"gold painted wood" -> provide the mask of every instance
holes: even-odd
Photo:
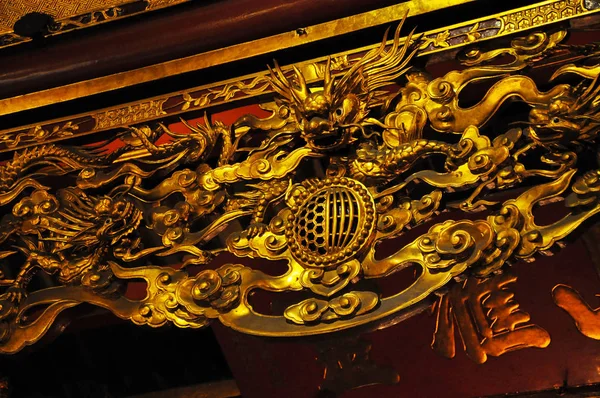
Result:
[[[511,262],[547,253],[600,211],[600,174],[588,157],[598,151],[600,44],[565,45],[566,30],[548,29],[513,38],[509,47],[484,51],[473,47],[457,56],[464,67],[435,78],[415,66],[415,57],[429,37],[412,32],[401,40],[401,22],[389,43],[387,37],[337,74],[331,57],[310,87],[306,70],[298,67],[284,70],[274,63],[266,80],[274,95],[261,105],[271,116],[244,115],[230,125],[206,119],[196,126],[184,121],[190,134],[171,132],[164,124],[131,126],[118,135],[123,147],[106,154],[101,145],[72,147],[46,143],[15,152],[13,159],[0,166],[0,203],[5,215],[0,223],[0,286],[0,353],[14,353],[39,340],[60,318],[61,313],[82,303],[94,304],[138,325],[200,328],[215,319],[238,331],[261,336],[288,337],[330,333],[388,319],[425,303],[435,294],[446,295],[438,302],[437,348],[452,357],[452,310],[460,331],[474,330],[468,311],[478,317],[478,336],[463,336],[469,355],[478,362],[520,347],[547,347],[550,336],[536,325],[521,325],[530,319],[524,312],[511,313],[506,285],[515,281],[506,273]],[[275,294],[302,290],[309,298],[287,304],[280,314],[266,314],[251,306],[252,293],[261,290]],[[266,274],[261,269],[232,262],[213,270],[206,267],[224,250],[240,258],[286,262],[287,268],[279,274]],[[384,298],[364,280],[383,278],[411,267],[418,271],[413,283]],[[558,200],[564,203],[564,216],[551,224],[538,225],[532,208]],[[381,244],[427,222],[429,226],[419,237],[406,239],[386,258],[377,251]],[[492,127],[488,121],[514,99],[530,110],[509,124],[501,120]],[[496,80],[466,109],[459,100],[462,91],[485,78]],[[556,69],[542,91],[527,73],[541,65],[551,65]],[[129,281],[145,280],[146,297],[134,300],[125,294]],[[31,280],[38,271],[54,276],[55,286],[34,290]],[[437,213],[452,209],[457,212],[454,220],[436,220]],[[473,221],[465,215],[484,210],[487,214]],[[169,136],[169,143],[156,144],[160,135]],[[201,267],[198,273],[187,271],[192,265]],[[469,309],[461,307],[460,301],[469,299]],[[165,261],[182,267],[160,266]],[[496,312],[484,313],[481,304]]]

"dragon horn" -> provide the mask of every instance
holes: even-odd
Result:
[[[162,123],[158,123],[160,127],[163,131],[166,134],[174,138],[183,138],[187,137],[187,134],[182,134],[176,133],[170,130],[167,126]],[[184,119],[180,118],[181,121],[184,121],[182,120]]]
[[[270,74],[269,79],[272,87],[276,92],[282,96],[289,102],[294,101],[291,84],[290,83],[281,70],[276,60],[273,60],[274,64],[274,67],[267,66],[269,70]]]
[[[304,78],[302,74],[296,66],[294,66],[293,69],[295,73],[298,80],[298,82],[299,88],[292,88],[293,93],[296,98],[299,102],[303,102],[308,96],[308,89],[306,84],[306,80]]]
[[[587,79],[594,79],[600,72],[600,67],[598,66],[593,67],[577,66],[573,64],[569,64],[561,67],[553,73],[549,81],[551,81],[564,74],[569,73],[573,73]]]
[[[326,96],[330,96],[332,93],[333,84],[333,80],[331,74],[331,56],[329,56],[327,60],[327,61],[324,72],[324,92]]]

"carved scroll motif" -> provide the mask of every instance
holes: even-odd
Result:
[[[12,160],[0,166],[0,204],[6,213],[0,225],[1,286],[0,351],[10,353],[37,342],[66,309],[85,303],[100,306],[136,324],[158,327],[170,322],[180,327],[202,328],[213,319],[242,332],[266,336],[301,336],[332,332],[382,320],[439,293],[454,279],[461,279],[441,301],[436,346],[451,354],[451,322],[448,311],[453,310],[470,356],[479,362],[519,346],[545,347],[548,333],[535,325],[521,325],[529,318],[523,312],[513,312],[505,285],[514,280],[506,273],[510,260],[529,259],[552,248],[600,210],[598,172],[581,159],[597,150],[598,114],[598,67],[589,64],[595,53],[589,47],[578,63],[557,67],[555,75],[574,79],[542,89],[524,73],[539,63],[582,50],[563,44],[566,31],[539,32],[513,40],[510,47],[486,51],[473,49],[459,57],[465,68],[435,78],[413,66],[413,57],[426,40],[411,33],[401,42],[399,25],[389,46],[386,39],[339,75],[332,73],[332,59],[324,65],[319,88],[311,87],[300,68],[287,73],[274,64],[267,81],[277,97],[263,105],[270,117],[242,116],[230,125],[208,119],[194,126],[184,121],[188,134],[177,133],[162,125],[132,125],[119,133],[119,149],[106,152],[103,145],[72,147],[46,143],[17,152]],[[257,290],[273,294],[301,290],[307,297],[283,304],[280,313],[265,313],[251,302]],[[412,284],[383,298],[371,282],[411,267],[418,271]],[[212,269],[209,264],[223,251],[242,257],[288,264],[279,274],[232,262]],[[530,111],[508,127],[487,123],[510,99],[522,101]],[[564,214],[550,225],[537,223],[532,208],[551,201],[564,201]],[[498,81],[467,109],[458,98],[467,85],[489,77]],[[404,239],[384,256],[379,250],[385,242],[427,222],[419,236]],[[146,284],[146,296],[141,300],[126,296],[126,285],[141,278]],[[33,280],[40,271],[53,276],[54,285],[36,289]],[[465,311],[478,315],[478,336],[468,335]],[[440,211],[453,210],[453,218],[436,219]],[[476,218],[465,214],[487,210]]]

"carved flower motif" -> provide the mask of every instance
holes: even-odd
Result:
[[[466,41],[469,42],[473,42],[481,38],[481,34],[478,31],[479,27],[479,23],[477,23],[467,32],[466,37]]]
[[[440,32],[432,41],[433,45],[436,47],[449,47],[450,45],[447,41],[447,40],[450,36],[450,32],[447,30],[443,32]]]

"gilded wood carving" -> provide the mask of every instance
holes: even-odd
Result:
[[[470,356],[478,362],[520,346],[546,347],[550,338],[542,328],[525,324],[530,316],[513,308],[505,286],[515,280],[505,272],[510,260],[529,259],[556,246],[586,220],[600,212],[598,171],[580,159],[597,150],[599,93],[596,44],[584,47],[564,45],[565,31],[536,32],[513,40],[510,47],[487,51],[472,49],[460,55],[464,68],[436,78],[413,66],[413,57],[428,39],[411,33],[401,42],[399,25],[389,47],[386,38],[340,75],[333,74],[331,59],[325,63],[321,82],[309,84],[299,68],[286,74],[276,63],[270,70],[268,83],[277,96],[262,105],[271,114],[268,118],[246,115],[229,125],[206,118],[202,124],[188,126],[190,134],[177,134],[164,125],[132,125],[120,133],[121,149],[105,154],[100,145],[71,147],[48,143],[17,151],[13,159],[0,167],[0,205],[7,209],[0,227],[3,293],[0,297],[0,351],[11,354],[40,339],[65,310],[85,302],[100,306],[136,324],[157,327],[167,323],[198,329],[214,319],[241,332],[265,336],[300,336],[327,333],[362,325],[400,312],[443,290],[454,280],[464,280],[439,301],[435,347],[449,357],[453,355],[451,310],[464,333],[460,311],[480,314],[478,328],[488,345],[474,346],[479,337],[462,334]],[[258,290],[272,292],[305,291],[311,298],[290,304],[278,315],[260,313],[250,304],[250,294]],[[287,263],[286,271],[276,276],[235,262],[210,270],[211,260],[222,251],[263,261],[281,260]],[[363,281],[382,278],[411,266],[420,270],[413,284],[385,298]],[[560,66],[543,90],[526,74],[533,66],[575,54],[580,61]],[[508,100],[519,100],[529,108],[527,116],[510,125],[488,123]],[[550,224],[538,225],[532,211],[535,205],[563,199],[565,216]],[[378,253],[378,245],[426,222],[426,231],[385,258]],[[465,87],[485,79],[497,80],[468,108],[458,100]],[[136,301],[124,294],[128,281],[145,280],[147,296]],[[41,288],[33,279],[37,272],[55,276],[56,286]],[[456,208],[458,220],[435,220],[440,211]],[[487,214],[475,219],[459,216],[487,210]],[[156,143],[161,134],[171,138],[165,145]],[[191,266],[201,266],[200,273],[187,272]],[[62,187],[49,189],[59,176]],[[165,260],[182,267],[159,265]]]

